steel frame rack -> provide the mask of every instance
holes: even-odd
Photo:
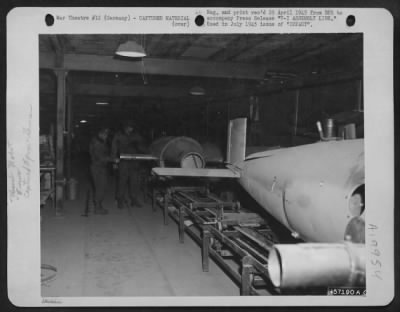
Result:
[[[230,219],[225,216],[240,215],[240,205],[236,202],[222,200],[210,192],[207,187],[184,187],[175,186],[162,189],[160,198],[160,189],[153,191],[153,210],[156,209],[156,201],[162,206],[164,215],[164,224],[168,225],[168,215],[179,225],[179,241],[184,244],[184,236],[185,232],[201,246],[202,260],[202,268],[204,272],[209,272],[209,261],[210,257],[225,271],[240,288],[240,295],[261,295],[261,289],[270,293],[280,293],[273,286],[270,280],[267,268],[268,261],[266,257],[274,242],[272,232],[261,223],[256,222],[242,223],[236,219]],[[239,265],[239,269],[233,267],[225,259],[233,259]],[[248,215],[253,216],[250,212]]]

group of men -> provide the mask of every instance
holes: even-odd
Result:
[[[94,214],[107,214],[108,210],[103,207],[103,203],[106,191],[108,187],[108,165],[113,162],[114,166],[118,166],[118,184],[116,197],[119,209],[127,208],[127,204],[139,207],[142,205],[138,198],[140,183],[140,164],[136,161],[120,159],[120,154],[129,154],[146,153],[146,148],[143,138],[138,132],[135,123],[131,121],[125,121],[123,125],[123,131],[116,133],[112,140],[111,151],[107,142],[110,134],[110,129],[106,127],[100,128],[95,137],[91,140],[89,150],[91,160],[90,171],[94,188],[94,194],[93,198],[95,207]]]

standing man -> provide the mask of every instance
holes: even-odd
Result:
[[[141,207],[142,205],[138,198],[139,198],[140,172],[140,165],[138,161],[132,160],[122,160],[119,161],[117,198],[118,204],[118,208],[122,209],[126,207],[126,202],[129,198],[131,206]],[[137,154],[146,152],[143,138],[137,131],[136,124],[132,121],[125,121],[123,124],[123,132],[116,134],[112,142],[112,155],[114,159],[118,159],[121,154]],[[126,194],[127,189],[129,189],[129,193]],[[127,187],[129,182],[129,188]]]
[[[107,214],[108,212],[102,205],[107,187],[108,175],[107,163],[113,161],[112,157],[111,159],[109,148],[107,144],[107,140],[109,133],[109,129],[105,127],[100,128],[95,137],[90,142],[89,150],[91,161],[90,171],[94,188],[94,194],[95,214]]]

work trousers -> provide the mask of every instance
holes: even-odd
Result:
[[[98,165],[91,165],[90,170],[91,168],[91,173],[94,190],[94,200],[96,204],[101,204],[104,199],[106,190],[107,190],[108,175],[108,171],[106,166]]]
[[[134,199],[138,199],[139,195],[140,187],[140,167],[138,163],[134,161],[122,160],[119,164],[118,186],[117,195],[117,200],[124,200],[129,198],[130,200]],[[130,191],[127,195],[127,188]]]

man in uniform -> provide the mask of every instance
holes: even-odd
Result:
[[[142,205],[138,198],[139,197],[140,173],[140,165],[139,161],[122,159],[119,161],[118,174],[118,187],[117,194],[118,208],[122,209],[126,207],[125,205],[128,198],[129,198],[131,206],[141,207]],[[144,153],[146,152],[142,136],[137,132],[136,125],[131,121],[125,121],[123,124],[123,132],[117,133],[112,142],[112,155],[116,160],[122,154],[133,154]],[[129,190],[128,196],[125,195],[128,188]],[[127,187],[129,182],[129,188]]]
[[[107,166],[108,162],[112,162],[113,160],[110,155],[109,148],[107,144],[107,140],[109,133],[109,129],[103,126],[98,132],[94,138],[90,141],[89,151],[91,159],[91,163],[90,170],[93,184],[94,188],[94,194],[95,214],[107,214],[108,212],[102,205],[107,187],[108,177],[108,171]]]

